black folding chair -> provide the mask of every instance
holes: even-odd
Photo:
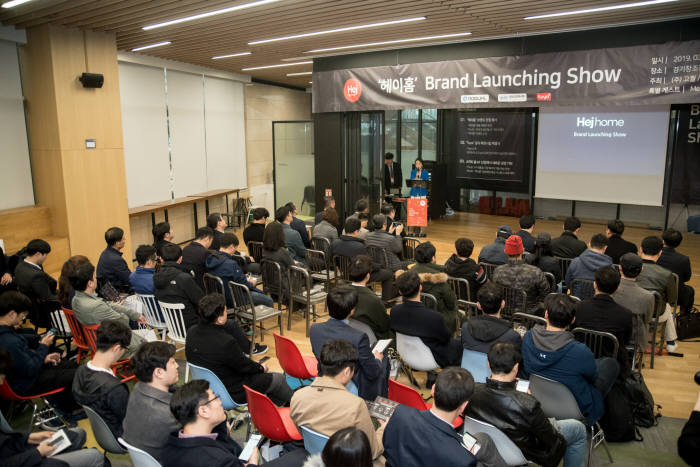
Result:
[[[517,329],[521,327],[525,329],[525,331],[532,329],[536,325],[541,325],[546,326],[546,322],[545,318],[530,314],[521,312],[517,312],[513,314],[512,319],[513,328],[517,330]]]
[[[402,252],[403,260],[415,260],[415,248],[421,243],[419,239],[411,237],[403,237],[403,250]]]
[[[486,273],[488,279],[492,281],[493,273],[496,268],[501,265],[499,265],[490,263],[482,262],[477,263],[483,268]]]
[[[421,291],[420,298],[422,303],[429,309],[437,311],[437,300],[435,296],[431,294],[427,293],[422,293]]]
[[[224,295],[224,285],[223,280],[219,277],[209,273],[205,273],[203,276],[203,280],[204,290],[206,294],[218,293],[219,294]]]
[[[331,246],[330,242],[327,238],[315,236],[310,238],[312,249],[320,251],[323,251],[326,256],[328,256],[330,252],[330,248]]]
[[[502,286],[505,305],[501,313],[501,318],[510,321],[515,313],[527,313],[527,294],[523,289]]]
[[[568,285],[565,281],[566,274],[573,258],[569,258],[557,257],[553,257],[558,261],[561,272],[561,275],[564,289],[562,291],[566,292]]]
[[[253,258],[255,262],[259,264],[262,260],[263,244],[262,242],[250,241],[247,246],[249,255]]]
[[[572,333],[577,340],[587,345],[594,355],[595,358],[608,357],[617,358],[619,346],[617,338],[612,333],[577,327],[572,330]]]
[[[571,294],[577,297],[582,300],[595,296],[594,281],[587,279],[575,278],[568,287]]]
[[[336,275],[336,280],[341,280],[347,283],[351,282],[349,276],[349,269],[352,258],[340,255],[333,256],[333,263]]]

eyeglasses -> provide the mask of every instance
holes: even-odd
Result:
[[[200,404],[200,406],[208,405],[210,403],[218,399],[220,400],[220,396],[219,395],[215,395],[213,398],[208,400],[204,403]]]

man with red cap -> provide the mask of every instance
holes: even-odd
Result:
[[[540,306],[547,294],[551,291],[549,282],[543,272],[538,267],[523,263],[522,256],[524,249],[521,237],[513,235],[506,240],[504,251],[508,258],[508,263],[500,266],[495,269],[492,280],[497,284],[505,287],[521,289],[525,291],[527,296],[526,303],[526,309],[528,313],[537,314],[541,307]],[[514,305],[516,310],[522,309],[520,301],[516,298]]]

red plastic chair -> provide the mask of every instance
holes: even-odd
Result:
[[[112,367],[113,370],[117,376],[121,378],[122,382],[126,382],[135,379],[135,376],[130,367],[130,359],[125,359],[116,362]],[[84,325],[83,328],[85,340],[92,354],[96,353],[96,342],[97,338],[96,333],[100,326],[100,324],[96,324],[94,325]]]
[[[406,385],[401,384],[394,380],[389,379],[388,394],[388,399],[421,411],[432,409],[432,404],[425,401],[418,391]],[[459,416],[453,421],[452,425],[456,429],[463,425],[463,418]]]
[[[275,344],[275,349],[277,358],[284,372],[290,376],[302,380],[311,379],[317,377],[318,373],[317,359],[313,356],[302,356],[296,344],[289,338],[273,333]]]
[[[284,407],[278,408],[274,404],[266,395],[253,390],[247,386],[243,385],[245,391],[249,414],[254,424],[262,435],[274,441],[282,443],[293,441],[299,441],[303,439],[301,435],[291,419],[289,407]]]
[[[30,401],[33,405],[33,410],[29,425],[29,431],[31,432],[35,425],[57,418],[62,422],[64,426],[68,426],[66,422],[60,414],[45,397],[59,393],[65,390],[64,386],[44,393],[28,396],[21,396],[16,394],[11,388],[6,379],[0,386],[0,397],[11,402],[21,402]],[[41,399],[46,407],[38,412],[38,406],[34,399]],[[41,420],[35,424],[34,421],[38,415]],[[50,414],[52,415],[47,418],[45,417]]]
[[[84,353],[88,357],[90,349],[85,339],[83,328],[82,324],[77,319],[72,309],[62,307],[65,316],[69,326],[73,340],[73,344],[77,347],[78,351],[77,357],[77,361],[79,364]]]

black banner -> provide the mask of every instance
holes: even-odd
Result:
[[[458,118],[457,177],[469,179],[469,188],[529,193],[529,185],[532,138],[531,134],[532,110],[519,110],[517,111],[482,111],[460,112]]]
[[[673,172],[671,182],[671,202],[683,204],[700,204],[700,104],[693,104],[678,108],[678,133],[673,158]]]

